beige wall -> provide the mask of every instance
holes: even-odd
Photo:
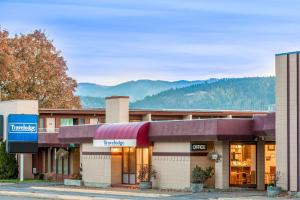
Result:
[[[229,169],[230,163],[229,165],[230,153],[230,149],[229,142],[227,141],[216,141],[215,144],[215,151],[221,155],[221,159],[219,162],[215,162],[215,188],[220,189],[228,189],[229,187]]]
[[[157,178],[154,182],[154,186],[163,189],[190,189],[190,156],[152,156],[152,162],[153,167],[157,172]],[[186,142],[179,143],[156,142],[154,145],[153,152],[190,152],[190,143]]]
[[[290,53],[289,56],[289,83],[287,78],[288,58],[288,54],[277,55],[276,58],[276,166],[277,170],[281,174],[279,178],[279,184],[283,189],[293,191],[297,191],[297,179],[298,175],[297,168],[297,163],[300,161],[297,157],[297,90],[297,53]],[[290,96],[289,102],[287,101],[288,82],[290,86],[289,88]],[[288,113],[288,102],[290,107],[289,112],[289,116],[290,120],[288,123],[287,111]],[[288,142],[288,125],[290,128],[290,139]],[[288,156],[287,152],[288,144],[290,144],[289,149],[290,152]],[[289,157],[290,163],[290,168],[288,169],[288,159]],[[288,170],[290,171],[290,175],[288,178]],[[289,177],[289,183],[287,182]],[[290,185],[290,188],[287,186]]]
[[[110,97],[106,98],[105,106],[106,112],[106,123],[122,123],[129,122],[129,97]]]
[[[196,166],[197,165],[203,168],[204,170],[207,167],[215,167],[215,162],[208,158],[210,157],[206,156],[191,156],[190,158],[190,162],[191,180],[192,182],[192,171]],[[202,144],[207,144],[208,151],[206,152],[210,152],[214,151],[214,143],[212,142],[199,142]],[[214,187],[215,185],[215,177],[210,178],[205,184],[205,186],[210,187]]]
[[[105,153],[106,152],[110,152],[110,148],[92,147],[94,146],[90,143],[85,143],[81,145],[82,149],[81,151],[82,171],[82,178],[86,186],[101,187],[107,187],[111,185],[111,155],[93,155],[93,153],[101,152]],[[83,155],[84,152],[90,152],[90,154],[88,155]]]
[[[277,170],[281,172],[281,176],[279,181],[279,185],[286,190],[287,188],[287,137],[286,133],[287,129],[287,116],[286,118],[287,110],[287,59],[285,54],[281,56],[276,56],[276,147],[277,151],[276,152],[276,156],[277,160],[276,165]]]

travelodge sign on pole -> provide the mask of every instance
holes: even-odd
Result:
[[[9,115],[8,116],[8,122],[7,133],[8,131],[7,140],[7,152],[10,153],[37,153],[38,149],[38,116],[36,115],[20,114],[11,114]]]

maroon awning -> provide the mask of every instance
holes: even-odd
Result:
[[[106,124],[101,126],[97,129],[95,134],[94,137],[94,141],[97,140],[136,140],[136,146],[139,147],[145,147],[149,145],[148,133],[150,124],[149,122],[133,122],[131,123],[124,123]]]

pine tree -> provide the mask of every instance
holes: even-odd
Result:
[[[18,177],[18,166],[17,161],[15,157],[15,154],[8,154],[6,151],[6,142],[1,142],[0,147],[0,179],[14,179]]]

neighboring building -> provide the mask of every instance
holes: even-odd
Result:
[[[279,179],[279,185],[285,190],[291,191],[293,192],[300,191],[300,117],[299,112],[300,98],[299,94],[300,90],[299,57],[299,52],[289,52],[289,53],[276,54],[276,127],[276,138],[278,151],[277,152],[277,169],[280,174]]]
[[[106,99],[106,110],[96,110],[92,109],[78,110],[40,109],[39,153],[33,156],[34,160],[33,166],[38,173],[53,174],[58,181],[80,171],[81,167],[85,185],[99,187],[123,184],[135,184],[139,182],[137,178],[138,169],[142,165],[151,165],[158,173],[158,177],[154,184],[155,187],[173,189],[185,189],[190,187],[192,170],[195,165],[206,166],[214,166],[217,174],[207,184],[219,188],[228,188],[228,186],[265,188],[265,184],[270,183],[274,178],[276,169],[275,160],[275,132],[274,127],[275,117],[274,113],[233,111],[155,110],[130,110],[128,97],[120,97],[111,97]],[[56,153],[61,147],[69,152],[67,158],[56,158]],[[215,162],[208,157],[211,152],[218,152],[222,157],[220,162]],[[201,150],[192,150],[192,146],[199,145],[206,146]],[[110,147],[104,147],[104,141],[111,142]],[[113,142],[125,142],[121,148],[118,144]]]

